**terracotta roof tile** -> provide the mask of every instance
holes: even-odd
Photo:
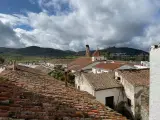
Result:
[[[98,68],[108,70],[114,70],[124,65],[125,64],[117,63],[101,63],[95,66],[95,68]]]
[[[88,81],[94,88],[96,90],[102,90],[112,88],[122,87],[122,85],[117,82],[114,78],[114,73],[111,72],[111,73],[93,74],[95,73],[83,73],[84,76]]]
[[[79,57],[81,58],[77,58],[75,61],[71,62],[68,66],[68,69],[73,70],[79,70],[88,65],[92,63],[92,61],[91,57]]]
[[[21,71],[19,67],[19,70],[14,71],[10,70],[7,70],[1,73],[0,76],[2,77],[9,78],[6,80],[0,80],[1,84],[0,85],[0,97],[3,97],[1,101],[0,108],[0,116],[4,118],[5,119],[9,118],[26,119],[35,119],[50,120],[61,119],[66,118],[71,119],[89,118],[93,120],[107,119],[118,120],[126,120],[126,118],[116,112],[96,101],[94,97],[90,95],[85,92],[79,91],[74,88],[70,87],[65,87],[65,83],[44,75],[36,74],[34,72],[30,72],[30,70],[22,69]],[[6,102],[8,102],[4,100],[9,100],[10,102],[6,104],[8,105],[2,105]],[[10,96],[7,95],[10,94]]]

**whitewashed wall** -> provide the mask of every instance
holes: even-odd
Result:
[[[26,64],[20,63],[17,65],[19,65],[32,68],[36,68],[38,65],[30,64]]]
[[[77,90],[79,85],[80,87],[81,92],[82,91],[85,91],[89,93],[94,96],[95,96],[95,93],[93,88],[88,82],[83,75],[78,75],[80,76],[76,76],[75,79],[75,83]]]
[[[141,115],[141,97],[142,91],[144,91],[142,86],[139,86],[135,87],[134,91],[135,89],[135,93],[134,92],[135,96],[134,99],[135,97],[135,116],[136,118],[140,116],[138,115]],[[139,94],[139,96],[135,95],[138,94]]]
[[[105,60],[104,56],[101,56],[97,57],[92,57],[92,61],[94,61]]]
[[[128,81],[123,78],[122,78],[123,77],[119,75],[118,72],[115,72],[115,76],[118,77],[120,77],[121,78],[120,82],[121,82],[124,88],[125,93],[127,98],[129,98],[131,100],[131,104],[132,106],[130,108],[133,115],[135,115],[135,100],[134,95],[135,91],[134,90],[134,86],[128,82]]]
[[[150,52],[150,107],[149,105],[150,109],[150,114],[149,119],[152,120],[159,120],[160,118],[160,111],[159,113],[160,107],[160,93],[159,95],[160,87],[160,48],[152,48]]]
[[[123,94],[121,89],[119,88],[112,88],[114,89],[109,89],[97,91],[95,92],[95,96],[98,101],[105,105],[105,98],[107,97],[114,96],[114,105],[116,105],[125,99],[123,99]]]
[[[92,71],[95,75],[97,73],[98,74],[102,73],[106,73],[110,71],[111,70],[107,70],[96,68],[92,68]]]
[[[5,69],[5,67],[0,67],[0,73],[4,71]]]
[[[140,65],[134,65],[134,67],[136,67],[138,69],[144,69],[148,68],[148,67]]]

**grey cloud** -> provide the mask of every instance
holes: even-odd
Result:
[[[0,20],[0,47],[21,47],[24,45],[20,43],[20,39],[16,36],[16,34],[13,30],[9,25],[3,24]]]

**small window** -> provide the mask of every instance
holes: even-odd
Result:
[[[131,101],[128,97],[127,100],[128,106],[132,107],[131,106]]]
[[[120,80],[122,78],[118,77],[117,76],[117,80]]]
[[[78,90],[80,90],[80,86],[78,86]]]

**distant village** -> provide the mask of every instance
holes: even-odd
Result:
[[[86,45],[86,55],[75,59],[56,59],[49,61],[41,61],[37,63],[18,63],[14,62],[9,65],[0,65],[0,78],[7,79],[6,83],[4,79],[2,84],[0,84],[0,117],[3,116],[4,118],[35,119],[50,119],[59,120],[62,118],[67,120],[73,118],[78,120],[81,118],[96,120],[149,120],[149,97],[150,75],[150,65],[149,61],[132,62],[128,61],[109,60],[104,56],[100,52],[97,48],[93,54],[91,54],[89,45]],[[64,81],[57,80],[47,74],[58,68],[63,68]],[[70,85],[69,81],[68,74],[74,74],[74,85]],[[7,91],[12,91],[13,96],[8,96],[11,94]],[[20,112],[20,108],[24,108],[23,111],[25,112]],[[6,101],[13,99],[15,102]],[[36,104],[41,103],[40,106]],[[29,107],[27,109],[27,103]]]

